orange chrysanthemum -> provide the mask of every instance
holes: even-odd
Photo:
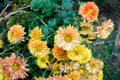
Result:
[[[97,20],[98,16],[99,9],[98,9],[97,5],[93,2],[88,2],[84,4],[79,8],[79,14],[83,16],[82,17],[89,21],[93,21]]]
[[[59,47],[55,45],[53,49],[53,53],[54,57],[58,59],[59,60],[63,60],[67,59],[67,51],[62,49],[62,48]]]
[[[63,76],[53,76],[55,77],[50,77],[46,80],[72,80]]]
[[[40,40],[30,40],[28,44],[28,49],[30,50],[31,54],[32,54],[37,57],[40,56],[42,57],[46,55],[47,54],[49,54],[49,48],[47,46],[46,42],[44,42]]]
[[[42,37],[42,33],[41,29],[40,29],[37,27],[35,27],[31,32],[31,34],[29,35],[31,39],[40,39]]]
[[[2,62],[3,70],[5,73],[6,74],[12,79],[10,80],[19,79],[17,78],[22,78],[22,79],[27,77],[25,76],[29,76],[27,75],[28,69],[25,67],[29,65],[26,64],[26,62],[23,57],[22,60],[20,57],[16,57],[14,53],[11,53],[13,54],[9,57],[6,57]]]
[[[81,40],[81,37],[80,37],[77,29],[70,25],[68,26],[65,27],[67,28],[59,28],[59,31],[58,29],[57,33],[55,37],[55,41],[56,45],[64,49],[65,50],[71,50],[75,48],[77,47],[75,46],[78,46]]]
[[[16,24],[18,25],[13,25],[11,28],[10,26],[10,30],[8,32],[8,39],[10,42],[10,43],[14,44],[18,41],[20,41],[18,40],[24,41],[24,34],[25,36],[24,27],[23,29],[22,25]]]
[[[80,78],[78,77],[80,77],[77,71],[74,71],[72,72],[67,76],[71,79],[74,80],[80,80]]]
[[[113,23],[110,19],[102,23],[102,25],[97,28],[97,37],[101,39],[105,39],[108,38],[109,34],[110,35],[114,28],[114,24]]]

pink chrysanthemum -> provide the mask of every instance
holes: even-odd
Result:
[[[2,61],[3,69],[5,73],[6,74],[13,80],[15,79],[22,78],[22,79],[27,77],[28,76],[26,72],[28,72],[28,69],[25,67],[29,65],[26,64],[26,62],[23,57],[23,59],[19,58],[21,57],[16,57],[14,53],[12,53],[10,57],[7,57]]]
[[[86,19],[87,20],[92,21],[97,20],[99,10],[97,6],[94,2],[88,2],[84,4],[79,8],[79,14],[83,16],[82,17]]]
[[[102,25],[97,28],[97,37],[101,39],[105,39],[109,37],[109,36],[113,30],[114,29],[114,25],[112,21],[112,19],[111,21],[110,19],[102,23]]]

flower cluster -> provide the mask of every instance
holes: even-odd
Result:
[[[29,35],[29,38],[27,46],[29,51],[32,56],[36,58],[36,64],[40,69],[44,69],[50,71],[50,75],[46,78],[43,76],[44,77],[39,77],[35,76],[34,79],[37,80],[102,80],[103,76],[103,68],[104,64],[103,63],[100,59],[96,59],[92,56],[92,52],[90,48],[84,43],[88,42],[89,43],[98,38],[100,39],[104,39],[108,38],[112,31],[113,31],[114,25],[112,21],[110,19],[101,23],[101,24],[97,26],[92,23],[94,22],[98,22],[98,17],[99,9],[95,3],[93,2],[87,2],[80,6],[78,13],[81,15],[81,22],[79,22],[80,30],[78,29],[74,26],[70,24],[66,26],[62,27],[59,27],[55,34],[53,48],[48,47],[47,45],[47,41],[43,40],[43,36],[42,29],[38,27],[34,27],[31,31]],[[22,54],[20,53],[11,53],[10,57],[0,58],[0,80],[13,80],[21,78],[22,79],[27,78],[29,70],[27,67],[29,65]],[[17,42],[22,41],[26,41],[24,35],[25,37],[26,32],[24,32],[24,27],[21,26],[23,25],[16,24],[18,25],[14,25],[9,29],[8,34],[8,41],[13,45],[17,44]],[[2,40],[0,40],[0,49],[4,45]]]

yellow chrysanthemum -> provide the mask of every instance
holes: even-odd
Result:
[[[98,80],[103,80],[103,71],[99,71],[98,74]]]
[[[101,39],[105,39],[109,37],[109,36],[113,30],[114,29],[114,25],[112,21],[110,19],[102,23],[102,25],[97,28],[97,37]]]
[[[93,28],[92,24],[87,22],[82,22],[80,23],[81,29],[81,34],[85,34],[84,35],[91,33],[89,32],[92,32]]]
[[[96,73],[99,71],[101,71],[103,67],[103,62],[101,60],[97,59],[93,59],[95,58],[91,59],[89,63],[88,62],[87,67],[88,71],[95,74]]]
[[[2,59],[0,57],[0,80],[11,80],[10,77],[9,77],[4,73],[2,65],[1,66]]]
[[[73,50],[68,52],[68,56],[71,60],[76,61],[77,61],[82,64],[85,63],[86,63],[91,59],[92,53],[91,55],[91,50],[89,50],[86,46],[82,45],[78,45],[80,46],[77,46],[77,48]]]
[[[99,10],[98,6],[93,2],[88,2],[86,3],[81,6],[80,5],[79,11],[78,11],[81,16],[82,14],[82,17],[89,21],[93,21],[97,20],[98,16]]]
[[[67,59],[67,51],[62,49],[62,48],[59,47],[55,45],[53,49],[53,56],[59,60],[63,60]]]
[[[59,74],[61,70],[60,69],[60,64],[56,63],[55,63],[53,67],[54,71],[53,70],[53,75]]]
[[[29,35],[31,39],[38,39],[38,40],[42,37],[42,33],[41,29],[40,29],[37,27],[35,27],[31,32],[31,34]]]
[[[71,50],[75,48],[77,47],[75,46],[78,46],[81,40],[81,37],[80,37],[77,29],[70,25],[68,26],[65,27],[67,28],[59,28],[59,31],[58,29],[57,33],[55,37],[55,41],[56,45],[64,49],[65,50]]]
[[[12,25],[14,26],[10,27],[10,31],[9,29],[7,36],[8,34],[8,39],[10,42],[10,43],[14,44],[18,41],[20,41],[18,40],[24,41],[24,34],[25,36],[24,27],[23,29],[22,25],[16,24],[18,25]]]
[[[42,56],[40,57],[47,55],[45,54],[49,54],[49,48],[47,46],[46,42],[44,42],[40,40],[30,40],[28,44],[28,49],[30,50],[31,54],[32,54],[37,57],[40,56]]]
[[[3,45],[3,41],[1,40],[0,40],[0,47],[1,49]]]
[[[47,68],[47,64],[49,64],[49,60],[48,62],[49,56],[47,55],[43,57],[38,56],[40,57],[37,58],[37,64],[39,67],[40,68]]]

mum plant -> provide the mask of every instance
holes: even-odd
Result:
[[[112,31],[113,31],[114,25],[111,19],[102,22],[98,25],[94,24],[99,22],[99,17],[98,19],[99,10],[98,6],[93,2],[90,2],[82,3],[77,11],[78,15],[74,15],[75,19],[71,19],[69,15],[73,15],[72,14],[70,14],[75,12],[70,11],[69,8],[72,5],[66,6],[65,7],[65,0],[61,0],[63,1],[62,5],[64,9],[63,8],[62,13],[60,9],[56,10],[56,16],[52,15],[54,11],[56,5],[52,4],[55,6],[50,7],[53,2],[51,2],[48,0],[41,0],[36,3],[36,0],[32,0],[31,3],[31,7],[34,11],[32,12],[27,11],[22,14],[29,14],[28,18],[26,16],[27,20],[31,16],[30,15],[34,16],[34,18],[39,20],[41,23],[31,27],[26,26],[26,24],[30,24],[30,23],[26,23],[22,25],[18,22],[12,26],[8,27],[7,38],[9,42],[10,43],[5,43],[4,39],[0,38],[0,47],[3,51],[0,54],[1,58],[0,59],[0,80],[16,80],[20,79],[31,80],[102,80],[103,78],[103,68],[104,64],[102,60],[94,58],[92,54],[92,50],[90,48],[88,44],[92,44],[95,40],[100,39],[104,39],[108,38]],[[38,15],[40,10],[42,10],[42,14],[46,15],[46,17],[40,16]],[[49,7],[44,5],[44,3],[48,4],[49,2]],[[5,49],[6,46],[10,49],[9,50]],[[52,16],[56,17],[53,19],[50,17]],[[36,19],[36,22],[32,22],[31,24],[34,23],[34,25],[37,21]],[[37,5],[36,7],[34,3],[38,4],[38,7]],[[48,25],[46,23],[49,18]],[[39,25],[42,24],[46,25],[45,26]],[[71,2],[73,1],[69,0],[67,0]],[[9,45],[5,45],[5,44],[9,44]],[[43,19],[40,18],[45,18]]]

